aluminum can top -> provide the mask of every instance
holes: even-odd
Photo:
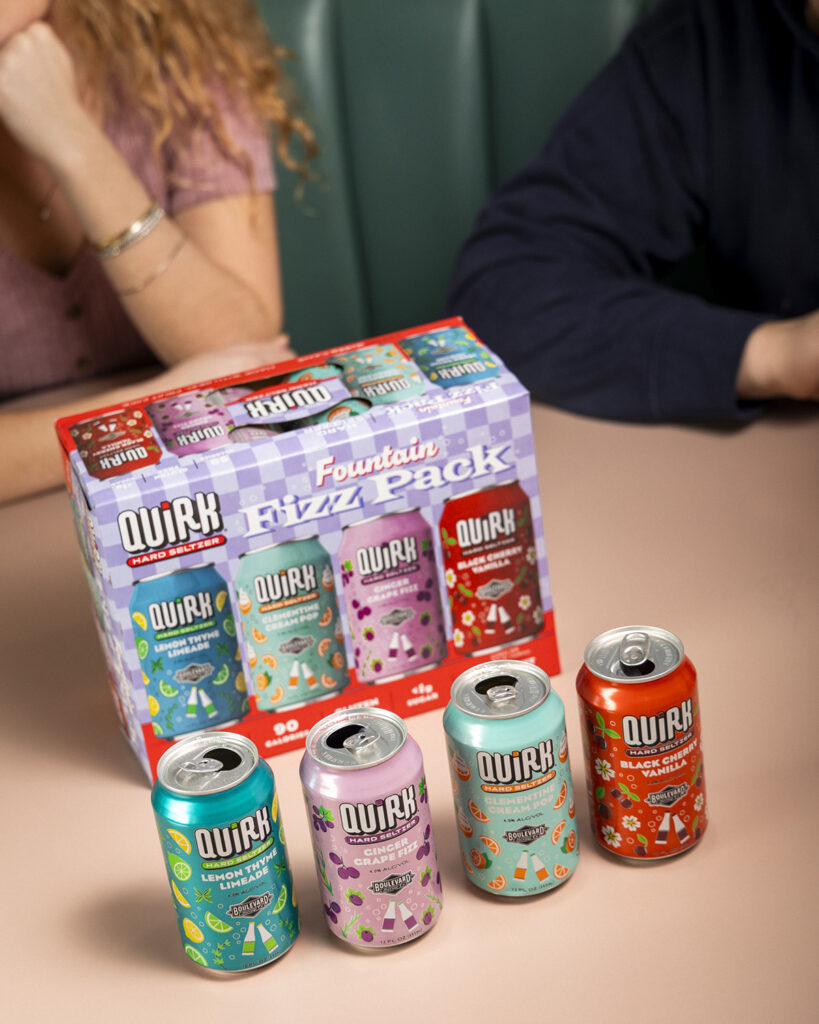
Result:
[[[241,559],[263,553],[269,552],[274,549],[280,548],[295,544],[306,544],[310,542],[318,541],[319,537],[317,533],[306,537],[293,538],[250,550],[242,553],[239,557]]]
[[[208,795],[223,792],[237,786],[252,774],[259,762],[259,753],[252,741],[236,733],[214,731],[190,736],[178,742],[163,754],[157,765],[157,783],[167,790],[182,795]]]
[[[589,670],[600,679],[621,683],[641,683],[654,681],[670,674],[682,663],[684,656],[683,644],[675,634],[658,627],[637,625],[611,629],[594,638],[586,647],[584,661]]]
[[[462,712],[479,718],[492,719],[507,719],[524,715],[541,705],[549,695],[551,688],[549,676],[540,668],[528,662],[513,660],[492,660],[469,668],[456,678],[451,689],[451,702]]]
[[[319,721],[310,731],[306,740],[306,751],[313,760],[324,767],[340,770],[353,770],[372,767],[390,759],[404,746],[408,735],[406,725],[400,717],[389,711],[377,708],[364,709],[347,709],[336,712]]]

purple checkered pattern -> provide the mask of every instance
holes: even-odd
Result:
[[[233,581],[241,554],[280,542],[317,535],[333,560],[342,618],[346,617],[337,554],[344,527],[370,517],[418,507],[431,525],[442,566],[438,525],[445,501],[458,495],[518,480],[530,499],[537,549],[544,612],[552,609],[546,554],[542,535],[540,502],[528,394],[516,378],[503,369],[498,378],[446,390],[430,385],[425,395],[372,409],[366,414],[283,434],[262,441],[225,447],[182,459],[168,455],[160,466],[104,482],[88,476],[76,452],[72,453],[73,467],[85,490],[101,564],[107,629],[120,639],[109,642],[109,662],[133,682],[132,694],[123,693],[128,679],[119,679],[121,704],[142,723],[149,720],[146,695],[132,638],[129,606],[135,581],[212,562],[227,582],[237,621],[239,617]],[[156,507],[179,498],[212,491],[218,492],[226,544],[135,568],[128,567],[117,518],[125,510]],[[329,477],[321,488],[316,487],[318,466],[333,457],[335,467],[381,455],[388,444],[393,450],[417,446],[431,441],[440,449],[435,456],[337,484]],[[293,523],[287,520],[299,500],[326,494],[330,503],[343,487],[356,499],[350,509]],[[502,460],[483,459],[483,475],[448,481],[441,476],[445,467],[468,467],[474,454],[494,450],[502,453]],[[404,486],[387,489],[386,480],[407,480]],[[442,606],[448,608],[444,583],[440,579]]]

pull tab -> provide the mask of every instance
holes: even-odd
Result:
[[[379,738],[377,734],[364,728],[362,728],[357,731],[343,740],[342,746],[352,754],[357,757],[361,757],[367,753],[372,746],[378,742]]]
[[[179,774],[185,773],[191,775],[203,775],[215,773],[223,770],[224,767],[221,761],[207,757],[203,757],[196,761],[188,761],[181,764],[177,770]]]
[[[516,689],[513,685],[503,684],[498,684],[486,689],[485,696],[492,705],[497,706],[507,704],[513,701],[517,698],[517,693]]]
[[[628,676],[640,676],[648,674],[654,670],[655,664],[649,659],[650,639],[647,633],[640,631],[634,631],[626,634],[620,642],[618,656],[623,673]]]

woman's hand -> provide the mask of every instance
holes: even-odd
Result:
[[[92,122],[80,99],[72,58],[49,24],[38,20],[13,36],[0,50],[0,116],[8,131],[23,148],[53,168],[69,153],[76,148]]]

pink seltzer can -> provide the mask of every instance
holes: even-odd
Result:
[[[353,643],[357,678],[362,682],[381,682],[436,666],[446,655],[445,634],[432,529],[418,508],[360,521],[345,528],[338,552],[349,627]]]
[[[308,734],[300,771],[312,837],[320,895],[330,932],[346,944],[364,951],[393,947],[419,938],[435,924],[442,909],[440,873],[437,865],[422,754],[400,717],[383,709],[343,709],[319,721]]]

